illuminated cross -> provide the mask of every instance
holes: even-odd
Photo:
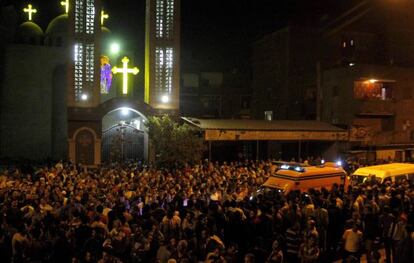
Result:
[[[109,18],[109,15],[105,13],[103,9],[102,8],[101,15],[101,23],[102,27],[104,24],[104,20]]]
[[[136,75],[139,73],[139,69],[136,67],[132,68],[128,68],[129,59],[125,56],[122,60],[123,66],[122,68],[117,68],[116,66],[112,68],[112,71],[114,74],[119,73],[123,73],[123,87],[122,92],[123,94],[127,94],[128,92],[128,74],[131,73],[134,75]]]
[[[60,4],[65,7],[65,13],[67,14],[69,11],[69,0],[63,0],[65,1],[61,1]]]
[[[37,9],[33,9],[31,4],[28,4],[28,8],[24,8],[23,11],[26,13],[28,13],[28,20],[31,21],[32,19],[32,14],[33,14],[37,13]]]

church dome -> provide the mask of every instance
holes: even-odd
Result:
[[[46,35],[59,34],[68,34],[68,15],[66,14],[62,14],[52,20],[49,24],[46,31]]]
[[[23,23],[18,27],[17,34],[17,41],[21,43],[24,43],[39,44],[43,36],[43,30],[35,23],[31,21],[28,21]]]
[[[111,30],[108,28],[104,26],[101,26],[101,39],[102,43],[108,42],[111,38]]]
[[[108,28],[104,26],[103,27],[102,25],[101,30],[102,35],[110,34],[111,32],[112,31]]]
[[[68,22],[69,24],[68,15],[66,14],[62,14],[52,20],[49,24],[46,30],[45,37],[45,44],[49,46],[61,46],[67,44],[69,27]]]

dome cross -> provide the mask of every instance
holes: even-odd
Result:
[[[64,6],[65,8],[65,13],[68,14],[69,10],[69,0],[65,0],[60,2],[61,6]]]
[[[107,13],[106,14],[102,8],[101,13],[101,26],[105,25],[104,24],[105,19],[108,19],[109,17],[109,15]]]
[[[36,13],[37,13],[37,9],[34,9],[32,5],[30,4],[28,4],[28,7],[23,9],[24,12],[27,13],[28,13],[28,20],[31,21],[32,19],[32,15]]]

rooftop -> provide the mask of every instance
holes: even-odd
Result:
[[[239,119],[203,119],[183,117],[182,119],[191,124],[200,128],[204,130],[214,129],[227,130],[250,130],[283,131],[305,131],[338,132],[344,132],[345,130],[324,122],[316,121],[299,120],[301,121],[293,120],[275,120],[271,121],[263,120]]]

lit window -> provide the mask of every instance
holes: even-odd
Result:
[[[392,95],[393,88],[394,84],[393,82],[369,81],[355,81],[354,84],[354,98],[356,99],[369,100],[388,100],[393,98]]]
[[[84,21],[85,11],[84,4],[84,0],[76,0],[75,5],[74,15],[75,17],[75,33],[83,33],[84,31]]]
[[[76,101],[80,101],[83,89],[83,74],[84,66],[83,68],[84,62],[84,47],[82,43],[76,43],[74,47],[74,85],[75,99]]]
[[[156,5],[156,36],[157,38],[161,38],[163,37],[163,33],[164,15],[164,0],[157,0]]]
[[[156,5],[156,18],[155,16],[156,24],[156,37],[159,38],[168,39],[172,39],[173,35],[174,15],[174,0],[157,0]]]
[[[93,34],[94,32],[95,14],[95,9],[94,0],[87,0],[86,5],[86,33],[89,34]]]
[[[156,47],[155,58],[156,56],[155,69],[155,85],[156,93],[165,95],[167,94],[171,94],[172,90],[173,69],[174,61],[174,57],[173,48],[169,47],[163,48],[165,47]]]
[[[85,80],[91,82],[95,81],[94,80],[94,68],[95,70],[94,61],[94,55],[95,57],[94,50],[94,44],[86,44],[86,52],[85,57],[86,66],[85,64],[86,74],[85,72],[86,77]]]

